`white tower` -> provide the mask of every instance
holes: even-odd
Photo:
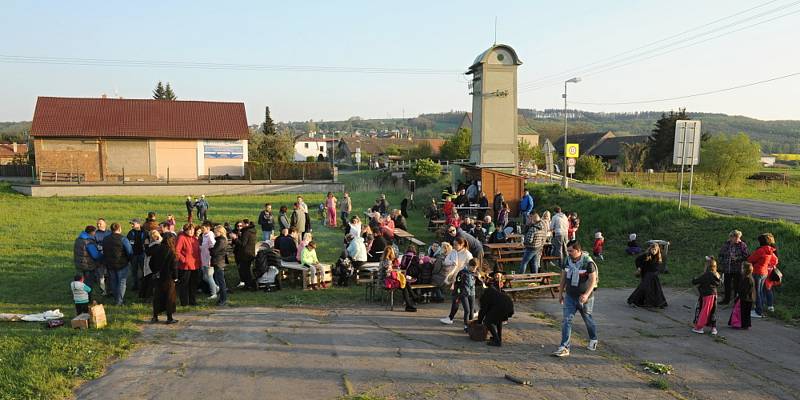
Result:
[[[466,73],[472,75],[472,142],[470,150],[470,162],[482,167],[504,170],[516,174],[518,161],[517,146],[518,125],[517,104],[517,67],[522,64],[514,50],[508,45],[496,44],[479,55]]]

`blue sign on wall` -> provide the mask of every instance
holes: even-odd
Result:
[[[209,159],[243,159],[243,146],[238,144],[236,145],[204,145],[204,158]]]

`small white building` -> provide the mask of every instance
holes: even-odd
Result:
[[[320,154],[324,157],[328,157],[329,144],[332,140],[325,139],[324,134],[322,138],[304,137],[297,139],[294,146],[294,161],[306,161],[308,157],[314,157],[316,161]]]
[[[776,156],[766,155],[761,155],[760,158],[760,163],[765,167],[773,167],[776,162]]]

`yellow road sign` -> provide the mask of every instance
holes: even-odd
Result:
[[[575,143],[568,143],[566,147],[566,157],[571,158],[575,158],[579,157],[579,144]]]

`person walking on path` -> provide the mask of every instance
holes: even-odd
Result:
[[[96,227],[89,225],[79,235],[74,241],[73,252],[73,260],[77,273],[84,277],[83,283],[91,287],[97,284],[97,268],[102,262],[102,254],[98,248],[95,238]]]
[[[105,237],[103,241],[103,251],[105,263],[110,276],[110,292],[114,294],[117,306],[123,305],[125,292],[127,287],[127,279],[129,272],[129,263],[130,259],[133,254],[133,250],[131,245],[127,238],[121,235],[121,227],[119,223],[111,223],[111,234]]]
[[[654,307],[663,308],[667,306],[667,302],[664,295],[658,275],[663,263],[663,258],[660,247],[657,243],[652,243],[647,250],[636,258],[635,262],[638,276],[640,277],[640,282],[638,286],[630,296],[627,301],[629,305],[641,307]]]
[[[719,252],[719,262],[724,278],[724,298],[718,303],[721,305],[727,305],[734,296],[739,287],[742,271],[742,263],[746,261],[749,255],[748,246],[742,239],[742,231],[736,230],[729,233],[729,238],[722,246]]]
[[[176,310],[176,289],[175,282],[178,278],[176,252],[176,239],[173,235],[168,235],[163,238],[157,231],[150,231],[150,240],[159,244],[148,247],[147,254],[150,258],[150,266],[153,276],[154,291],[153,302],[153,310],[151,323],[157,323],[159,314],[166,313],[167,317],[167,324],[173,324],[179,322],[172,317]]]
[[[533,213],[525,227],[523,239],[523,244],[525,248],[519,270],[520,274],[526,273],[530,264],[532,273],[538,273],[540,268],[540,264],[542,253],[547,237],[547,232],[541,219],[537,213]]]
[[[343,192],[343,198],[339,205],[340,211],[341,220],[345,226],[348,222],[350,213],[352,212],[352,202],[350,196],[348,192]],[[353,234],[357,237],[361,232]]]
[[[201,259],[199,242],[195,236],[195,227],[191,224],[185,224],[176,241],[175,250],[175,256],[177,261],[178,285],[178,297],[182,306],[190,305],[192,306],[196,305],[196,297],[197,289],[200,278]]]
[[[717,335],[716,320],[716,305],[717,289],[720,283],[720,277],[717,271],[717,262],[713,257],[707,256],[705,264],[705,273],[692,280],[692,284],[698,287],[699,296],[698,303],[695,309],[694,326],[692,330],[694,333],[703,334],[705,325],[711,327],[711,335]]]
[[[325,204],[327,212],[327,225],[330,227],[337,227],[337,199],[332,192],[328,192],[326,197]]]
[[[191,196],[187,196],[186,198],[185,205],[187,212],[188,216],[187,220],[188,224],[193,222],[193,214],[195,206],[195,202],[192,200]]]
[[[520,201],[520,210],[521,220],[523,224],[527,224],[529,220],[529,217],[534,208],[534,199],[530,194],[528,190],[525,190],[523,195]]]
[[[556,206],[554,209],[554,214],[552,217],[550,225],[550,229],[552,233],[552,256],[559,257],[559,265],[563,266],[567,255],[567,250],[569,223],[567,216],[562,211],[560,207]]]
[[[755,283],[756,297],[754,309],[752,315],[755,318],[762,318],[764,313],[764,304],[767,303],[767,292],[765,285],[770,264],[777,265],[778,259],[775,253],[776,248],[774,236],[770,233],[765,233],[758,236],[758,240],[760,247],[753,252],[746,260],[753,265],[753,278]]]
[[[473,261],[473,255],[468,251],[466,241],[462,238],[458,238],[454,241],[453,248],[445,260],[445,264],[450,268],[450,275],[446,278],[446,282],[451,283],[452,297],[452,301],[450,314],[439,321],[444,324],[452,325],[460,303],[464,308],[464,328],[466,332],[469,321],[474,318],[473,314],[475,290],[475,279],[474,274],[477,267],[477,260]],[[470,263],[476,267],[470,269]]]
[[[594,301],[594,289],[598,279],[597,266],[588,253],[582,251],[580,243],[571,241],[567,248],[568,257],[562,268],[559,289],[559,300],[563,307],[562,333],[560,346],[552,355],[559,357],[564,357],[570,355],[570,340],[572,328],[572,321],[576,312],[580,313],[587,328],[589,337],[588,350],[596,351],[598,343],[595,323],[592,316]]]
[[[263,241],[267,241],[271,239],[274,229],[274,220],[272,212],[272,205],[269,203],[264,203],[264,209],[260,213],[258,219],[258,223],[261,228]]]
[[[751,312],[755,298],[755,283],[752,276],[753,268],[751,263],[746,261],[742,263],[742,274],[740,280],[739,285],[736,289],[736,296],[734,302],[734,306],[728,324],[733,327],[746,330],[751,327]]]

